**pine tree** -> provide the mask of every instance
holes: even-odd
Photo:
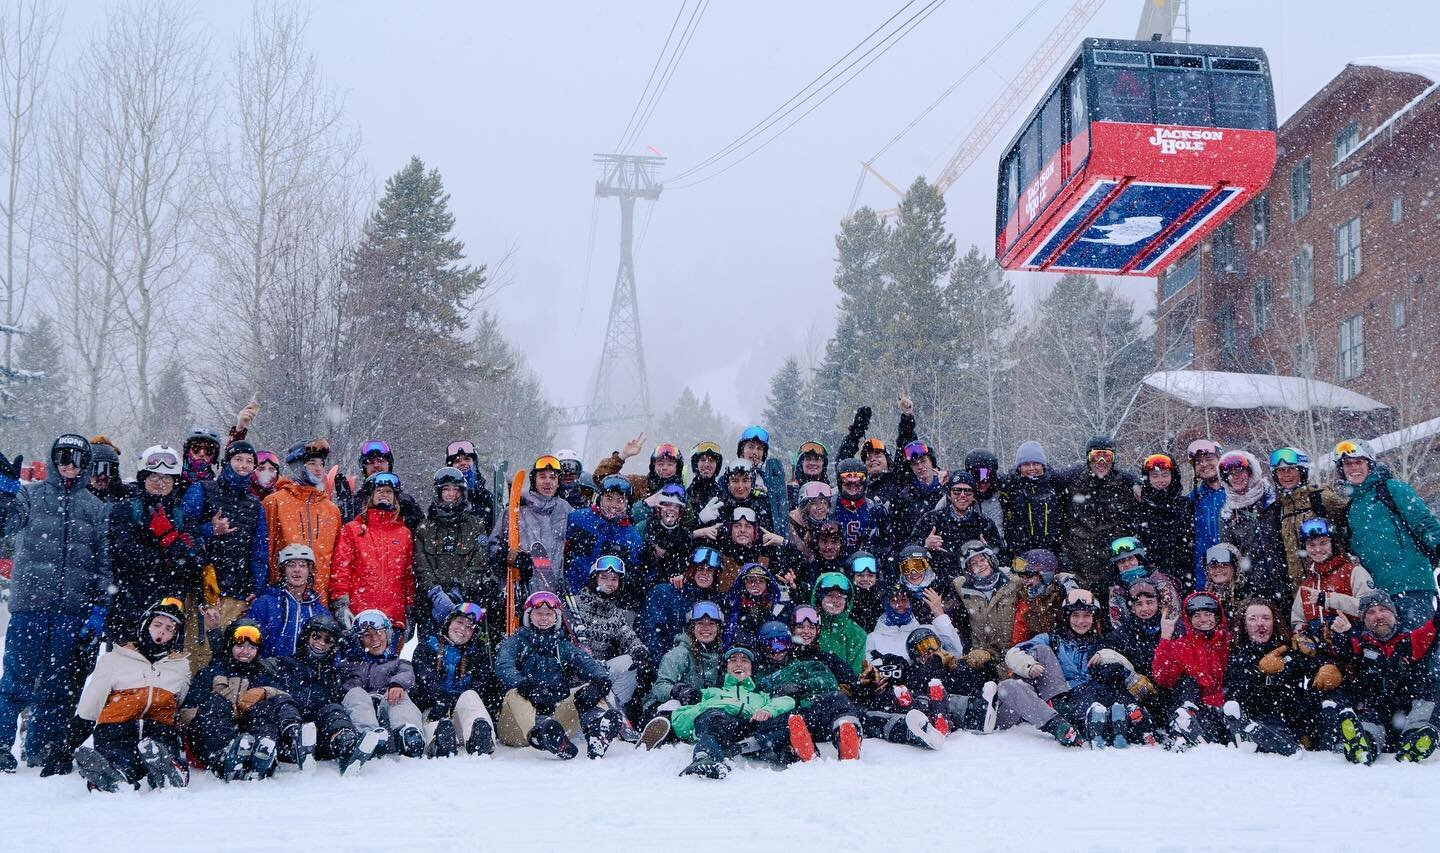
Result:
[[[528,466],[540,455],[553,451],[554,427],[554,409],[545,398],[540,380],[526,365],[520,353],[504,338],[499,318],[491,312],[481,312],[474,339],[476,368],[464,375],[470,412],[479,413],[475,419],[453,435],[451,439],[466,437],[472,439],[483,462],[492,463],[510,459],[512,466]]]
[[[5,389],[5,418],[0,419],[0,445],[9,456],[22,452],[29,459],[44,459],[55,435],[75,428],[71,424],[69,376],[63,365],[63,349],[59,337],[61,330],[49,316],[39,315],[34,318],[27,333],[19,338],[14,372],[25,378]]]
[[[809,431],[810,419],[807,404],[809,396],[809,388],[795,356],[789,356],[771,379],[769,394],[766,407],[762,414],[762,421],[771,434],[771,454],[784,455],[794,454],[800,444],[813,437]]]
[[[656,436],[659,441],[674,443],[688,459],[689,450],[702,441],[711,441],[720,445],[723,451],[728,447],[729,441],[740,433],[741,428],[714,409],[708,394],[698,399],[689,387],[685,387],[673,407],[660,419]]]
[[[997,448],[1002,444],[1010,405],[1009,383],[1010,363],[1006,347],[1014,325],[1013,291],[997,262],[973,246],[952,267],[946,294],[955,319],[957,365],[954,380],[942,386],[950,402],[941,409],[957,416],[952,432],[963,446]]]
[[[190,394],[186,384],[186,371],[179,358],[172,356],[165,363],[161,371],[154,381],[151,390],[150,418],[142,425],[141,441],[146,446],[153,444],[166,444],[179,450],[188,432],[194,427]]]
[[[342,461],[365,439],[384,436],[393,445],[401,475],[420,479],[433,473],[434,451],[473,423],[486,430],[485,420],[462,391],[467,374],[488,367],[477,363],[476,347],[466,329],[473,302],[486,284],[485,267],[464,265],[464,244],[451,235],[455,223],[438,170],[427,171],[418,156],[386,182],[385,193],[367,223],[363,238],[351,256],[348,298],[343,329],[348,363],[335,365],[335,374],[342,379],[348,420],[337,429]]]

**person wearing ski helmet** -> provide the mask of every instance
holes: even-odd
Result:
[[[572,591],[584,588],[590,566],[604,554],[618,555],[629,565],[637,564],[642,544],[641,536],[631,522],[628,512],[633,496],[633,490],[629,480],[622,476],[612,475],[601,481],[595,502],[589,506],[572,511],[567,518],[564,549],[566,589]]]
[[[327,439],[316,438],[291,445],[285,455],[285,463],[291,475],[278,480],[274,491],[262,500],[269,534],[269,562],[268,581],[273,587],[279,580],[278,553],[288,545],[301,543],[311,547],[315,557],[315,591],[328,604],[332,557],[343,523],[340,510],[323,490],[330,448]]]
[[[843,573],[833,572],[823,574],[816,580],[810,603],[821,615],[821,631],[817,642],[820,648],[837,656],[858,675],[863,669],[868,633],[850,618],[852,599],[851,583]]]
[[[563,592],[563,574],[566,563],[566,534],[569,516],[578,509],[563,497],[566,462],[555,456],[545,454],[537,458],[531,467],[529,488],[520,495],[518,511],[520,526],[517,551],[512,555],[508,550],[510,522],[508,511],[502,513],[491,541],[490,556],[492,571],[496,577],[504,577],[512,560],[518,569],[522,587],[528,592],[548,591]]]
[[[1342,548],[1337,548],[1330,520],[1323,518],[1314,518],[1302,523],[1300,548],[1306,566],[1297,587],[1290,612],[1290,624],[1295,632],[1312,638],[1323,635],[1330,620],[1342,613],[1350,617],[1359,617],[1358,600],[1375,588],[1370,572],[1351,558]]]
[[[1043,549],[1031,549],[1012,559],[1011,572],[1023,587],[1023,594],[1017,597],[1016,611],[1011,643],[1016,646],[1038,635],[1053,631],[1061,618],[1061,610],[1068,594],[1076,585],[1072,575],[1061,572],[1058,560],[1053,552]]]
[[[868,406],[858,407],[846,436],[839,447],[836,458],[840,460],[859,458],[867,473],[866,496],[878,504],[888,508],[909,474],[899,457],[899,450],[917,439],[912,402],[903,393],[898,399],[899,421],[895,445],[897,457],[893,458],[883,439],[865,436],[872,418],[872,409]]]
[[[989,517],[999,530],[1004,534],[1004,517],[999,497],[1003,484],[999,468],[999,460],[994,452],[986,447],[969,451],[964,459],[964,469],[975,481],[977,499],[976,504],[981,513]]]
[[[358,729],[374,733],[394,753],[413,759],[424,755],[423,716],[409,695],[416,688],[412,662],[399,657],[393,623],[381,610],[369,609],[356,614],[351,632],[355,641],[343,650],[338,667],[344,692],[342,703]],[[385,708],[385,726],[381,724],[379,710]]]
[[[619,595],[628,568],[621,557],[605,554],[590,567],[586,586],[578,594],[570,597],[571,607],[570,618],[577,635],[591,656],[608,668],[611,685],[610,706],[619,709],[629,705],[638,689],[647,689],[654,676],[654,659],[632,626],[632,619],[620,605]]]
[[[1101,609],[1090,590],[1076,588],[1068,593],[1059,623],[1053,632],[1036,636],[1011,648],[1005,655],[1004,663],[1015,676],[998,683],[994,728],[1003,729],[1026,722],[1051,735],[1063,746],[1081,746],[1082,737],[1072,720],[1089,719],[1091,710],[1099,706],[1103,712],[1096,721],[1094,733],[1099,741],[1104,741],[1104,730],[1109,725],[1112,704],[1100,685],[1091,683],[1090,661],[1101,644],[1098,625]],[[1115,732],[1123,737],[1123,713]]]
[[[869,476],[863,464],[856,459],[842,459],[837,466],[837,489],[833,509],[833,517],[839,523],[842,533],[842,552],[847,555],[863,549],[875,553],[887,553],[890,549],[890,536],[889,513],[882,504],[867,497]]]
[[[98,498],[106,502],[115,502],[128,495],[129,490],[121,479],[120,466],[120,450],[106,435],[97,435],[90,439],[92,459],[87,478],[87,488]]]
[[[759,563],[750,563],[741,567],[738,578],[730,590],[725,605],[727,617],[725,636],[727,642],[734,640],[735,636],[756,634],[764,623],[776,619],[787,620],[794,605],[783,596],[781,587],[766,566]]]
[[[1179,585],[1174,579],[1162,572],[1156,570],[1148,564],[1150,553],[1137,537],[1125,536],[1113,540],[1110,545],[1111,562],[1116,578],[1109,591],[1109,625],[1119,625],[1127,613],[1131,587],[1137,582],[1143,580],[1149,582],[1159,596],[1159,607],[1169,611],[1179,610],[1182,595]]]
[[[494,723],[486,705],[498,708],[502,692],[494,673],[494,651],[485,636],[487,609],[475,602],[467,601],[455,604],[448,614],[434,621],[436,630],[421,641],[412,658],[416,684],[411,697],[426,716],[427,757],[446,757],[457,754],[462,748],[469,755],[492,754],[495,746]]]
[[[720,686],[722,675],[723,629],[725,618],[720,605],[702,596],[688,606],[681,619],[681,630],[676,632],[661,659],[645,702],[645,717],[665,715],[684,704],[696,704],[704,689]]]
[[[385,737],[384,730],[377,727],[360,732],[342,702],[346,692],[338,666],[337,650],[345,635],[343,629],[327,611],[306,618],[299,629],[298,648],[294,656],[272,657],[267,662],[265,683],[282,691],[294,701],[302,721],[314,723],[316,731],[314,755],[317,760],[336,760],[343,775],[350,767],[362,764],[376,753]],[[298,766],[306,754],[303,744],[297,750],[282,739],[281,754],[291,753]]]
[[[14,547],[3,664],[0,668],[0,773],[16,769],[12,751],[20,712],[31,709],[25,754],[48,775],[71,769],[70,720],[106,620],[112,572],[107,505],[84,487],[91,462],[90,443],[82,436],[66,432],[53,440],[45,481],[21,488],[19,477],[24,456],[0,457],[0,530]],[[53,665],[56,659],[74,661],[74,670]]]
[[[917,440],[906,445],[901,450],[906,471],[898,472],[899,484],[888,506],[892,519],[892,525],[896,536],[907,538],[922,516],[940,504],[945,496],[947,477],[939,468],[933,447],[925,442]]]
[[[798,508],[802,502],[800,493],[803,487],[810,483],[818,482],[829,485],[829,452],[825,445],[817,441],[807,441],[800,445],[796,453],[792,481],[787,484],[787,499],[791,509]]]
[[[1194,589],[1203,589],[1205,585],[1205,554],[1212,547],[1222,541],[1222,514],[1227,494],[1220,476],[1219,465],[1221,449],[1216,443],[1207,439],[1196,439],[1187,446],[1186,455],[1193,472],[1193,487],[1188,494],[1195,508],[1194,557]]]
[[[594,467],[594,478],[597,483],[603,482],[607,477],[621,475],[630,482],[634,501],[643,501],[667,485],[672,483],[683,485],[683,459],[677,446],[668,442],[657,445],[652,452],[646,475],[622,475],[621,470],[626,461],[641,454],[646,434],[642,433],[627,442],[622,448],[596,463]]]
[[[1247,567],[1245,574],[1252,594],[1277,601],[1290,599],[1290,587],[1279,529],[1267,522],[1265,511],[1275,500],[1269,483],[1265,477],[1258,459],[1244,450],[1229,450],[1222,457],[1220,463],[1221,476],[1227,493],[1226,505],[1222,510],[1221,541],[1234,545]]]
[[[394,473],[395,465],[393,450],[388,442],[381,440],[368,440],[361,445],[358,459],[359,479],[337,475],[335,500],[342,512],[342,518],[347,524],[370,505],[370,478],[379,473]],[[413,532],[426,515],[415,498],[401,489],[396,497],[400,520]],[[355,489],[356,482],[360,483],[359,488]]]
[[[497,728],[499,741],[511,747],[529,746],[567,760],[575,757],[579,751],[570,738],[576,731],[584,734],[590,758],[602,757],[623,726],[621,716],[607,705],[606,698],[612,688],[608,669],[567,637],[562,624],[562,601],[551,592],[535,592],[526,599],[523,607],[522,628],[501,642],[494,670],[505,692]]]
[[[1068,566],[1081,585],[1099,595],[1105,595],[1109,587],[1110,573],[1108,544],[1115,538],[1133,532],[1137,506],[1133,489],[1135,479],[1116,465],[1116,449],[1113,440],[1107,436],[1095,436],[1087,442],[1084,462],[1061,476],[1068,494],[1066,554]]]
[[[691,481],[686,487],[689,512],[697,516],[710,500],[720,494],[723,490],[721,475],[724,458],[720,446],[713,441],[703,441],[694,446],[691,452],[690,459]]]
[[[1435,612],[1434,555],[1440,554],[1440,522],[1410,484],[1398,478],[1385,466],[1377,462],[1374,450],[1364,440],[1345,440],[1338,443],[1334,452],[1335,464],[1345,483],[1341,490],[1350,492],[1350,502],[1346,515],[1351,539],[1349,549],[1373,575],[1376,588],[1391,595],[1402,628],[1416,629]]]
[[[1413,629],[1405,628],[1396,602],[1384,590],[1376,589],[1359,600],[1360,617],[1357,625],[1347,625],[1349,619],[1339,618],[1336,631],[1342,635],[1335,645],[1340,669],[1346,673],[1352,706],[1344,711],[1338,728],[1347,758],[1356,763],[1371,764],[1380,753],[1394,750],[1396,761],[1421,762],[1433,754],[1440,739],[1434,696],[1434,681],[1430,665],[1437,632],[1434,614]]]
[[[1281,553],[1285,560],[1289,589],[1295,588],[1305,571],[1305,562],[1301,553],[1300,530],[1304,522],[1317,518],[1329,519],[1334,527],[1331,532],[1342,551],[1348,544],[1348,533],[1343,522],[1348,510],[1349,499],[1332,486],[1323,486],[1310,482],[1310,457],[1301,450],[1293,447],[1281,447],[1270,454],[1269,462],[1275,489],[1275,501],[1261,512],[1266,526],[1280,531]]]
[[[261,502],[250,492],[250,478],[256,463],[256,450],[248,441],[236,440],[226,446],[219,476],[193,483],[185,492],[180,504],[185,530],[196,542],[205,566],[202,577],[206,603],[218,607],[222,628],[244,614],[251,601],[268,590],[268,526]],[[187,625],[186,648],[197,674],[210,660],[210,645],[200,627],[200,620],[194,619]]]
[[[281,469],[281,460],[277,454],[269,450],[257,450],[255,468],[250,477],[250,491],[258,500],[262,501],[274,491],[278,482]]]
[[[1153,680],[1159,687],[1172,691],[1173,711],[1168,720],[1171,733],[1179,744],[1191,745],[1201,742],[1223,743],[1229,738],[1221,710],[1225,702],[1225,672],[1231,636],[1226,609],[1218,598],[1208,590],[1192,592],[1185,598],[1180,612],[1170,611],[1162,614],[1160,639],[1155,654]],[[1185,632],[1177,637],[1176,628],[1183,618]]]
[[[190,778],[178,734],[178,712],[191,684],[191,669],[181,647],[186,617],[181,600],[166,596],[147,605],[127,636],[114,635],[115,648],[101,657],[83,688],[75,714],[80,719],[94,724],[92,747],[80,747],[75,753],[75,764],[91,789],[109,792],[138,787],[147,778],[151,787],[185,787]],[[174,476],[179,477],[179,455],[174,453]]]
[[[963,638],[967,664],[973,669],[980,669],[994,677],[995,668],[1012,644],[1016,610],[1022,586],[1001,568],[997,552],[986,543],[978,540],[970,540],[959,547],[963,574],[952,581],[953,589],[966,613],[967,635]]]
[[[437,470],[432,478],[434,500],[430,505],[425,519],[417,527],[414,534],[414,563],[415,587],[412,620],[422,636],[442,634],[441,620],[448,618],[456,602],[472,601],[493,614],[501,611],[502,587],[496,574],[491,570],[489,548],[482,520],[468,511],[467,485],[462,472],[455,468],[445,467]]]
[[[816,538],[820,524],[833,517],[833,491],[829,484],[818,481],[809,481],[797,490],[795,507],[789,511],[790,523],[789,541],[800,553],[803,559],[809,561],[815,559]]]
[[[636,497],[630,508],[630,518],[643,539],[651,519],[663,498],[664,491],[671,487],[680,489],[683,498],[683,458],[678,446],[668,443],[663,443],[656,446],[650,457],[648,474],[644,478],[628,476]],[[603,464],[597,467],[597,471],[609,468]]]
[[[163,598],[174,597],[183,600],[200,587],[202,567],[199,550],[190,535],[184,531],[184,521],[176,488],[182,473],[181,456],[174,449],[161,445],[149,447],[141,456],[135,495],[111,509],[109,531],[113,581],[115,592],[108,615],[107,638],[134,637],[140,619],[150,605]]]
[[[1189,588],[1194,587],[1194,566],[1193,541],[1195,526],[1195,510],[1193,501],[1183,490],[1179,468],[1175,458],[1165,453],[1153,453],[1146,456],[1140,463],[1140,482],[1135,489],[1137,504],[1136,534],[1147,549],[1150,567]]]
[[[722,469],[722,491],[703,506],[697,517],[700,525],[707,526],[732,517],[736,508],[748,508],[756,514],[759,524],[767,530],[774,528],[768,496],[758,484],[758,474],[750,461],[744,458],[736,458],[727,462]]]
[[[260,628],[263,640],[262,653],[267,658],[293,656],[299,652],[303,643],[300,634],[301,628],[314,616],[330,613],[314,589],[315,558],[312,549],[302,543],[294,543],[281,550],[277,558],[281,572],[281,583],[255,598],[245,613],[246,618],[253,620]]]
[[[968,541],[979,540],[990,546],[998,556],[1006,553],[1005,543],[995,523],[979,510],[976,501],[976,482],[968,472],[957,472],[944,489],[945,501],[943,506],[924,513],[915,523],[908,538],[923,543],[929,552],[930,564],[943,579],[943,587],[948,590],[953,582],[963,574],[964,567],[960,560],[961,549]]]
[[[572,449],[563,449],[554,454],[561,464],[561,484],[559,490],[560,496],[573,507],[588,506],[594,499],[596,482],[593,476],[583,470],[583,464],[578,453]]]
[[[182,488],[186,489],[198,482],[215,477],[221,449],[221,438],[218,430],[205,426],[196,426],[188,432],[182,443],[182,469],[181,480]]]
[[[446,466],[453,467],[462,472],[467,484],[467,510],[481,519],[486,530],[493,530],[496,522],[496,509],[494,496],[488,488],[484,475],[480,469],[480,459],[472,441],[462,439],[450,442],[447,446],[445,457]]]
[[[392,473],[382,472],[370,476],[361,492],[367,496],[367,507],[343,528],[336,546],[331,580],[332,608],[340,613],[347,609],[352,613],[374,610],[384,613],[399,635],[404,637],[416,596],[413,536],[398,514],[399,478]]]
[[[642,534],[642,547],[640,564],[633,577],[627,577],[621,587],[621,602],[627,609],[639,611],[652,587],[684,573],[687,559],[692,549],[691,541],[693,526],[687,514],[685,490],[680,485],[668,484],[652,497],[656,500],[654,511]]]
[[[1059,477],[1050,470],[1044,449],[1038,441],[1024,441],[1018,448],[1010,474],[1001,479],[998,495],[1003,522],[1000,526],[1012,551],[1018,553],[1039,549],[1059,555],[1065,553],[1065,536],[1069,510],[1068,499]]]
[[[794,712],[802,716],[810,732],[824,735],[833,743],[841,761],[860,758],[862,735],[860,712],[841,688],[854,686],[858,678],[842,660],[812,644],[796,644],[786,620],[771,620],[762,624],[756,634],[758,647],[754,670],[757,688],[772,696],[790,696],[798,703]]]
[[[852,601],[851,618],[864,629],[873,628],[883,611],[883,605],[881,598],[880,561],[868,551],[858,550],[843,558],[843,571],[852,583]]]
[[[756,425],[751,425],[744,429],[737,441],[735,454],[737,458],[747,459],[755,470],[761,470],[769,456],[770,442],[770,436],[766,428]]]
[[[689,552],[683,573],[657,582],[647,595],[644,607],[638,618],[637,631],[650,650],[652,660],[658,660],[669,652],[686,626],[687,615],[695,602],[703,600],[719,601],[723,594],[717,585],[723,558],[717,550],[705,544],[699,544]]]

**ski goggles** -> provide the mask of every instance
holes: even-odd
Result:
[[[1269,462],[1272,469],[1283,467],[1308,467],[1310,461],[1308,456],[1294,448],[1285,447],[1275,450],[1270,456]]]
[[[1335,447],[1334,452],[1335,457],[1342,459],[1347,457],[1368,458],[1369,454],[1355,441],[1349,440],[1340,441]]]
[[[906,461],[913,461],[922,457],[926,457],[930,456],[932,452],[930,447],[926,443],[919,441],[915,441],[906,445],[903,449],[903,456]]]
[[[809,624],[819,627],[821,622],[818,612],[812,606],[801,606],[795,610],[792,620],[792,624],[796,625]]]
[[[668,458],[676,461],[680,461],[680,452],[674,444],[666,443],[657,446],[652,455],[652,460],[664,458]]]
[[[1113,451],[1105,449],[1094,449],[1087,452],[1087,461],[1113,463],[1115,455]]]
[[[886,454],[887,450],[884,440],[877,438],[867,438],[862,446],[860,453],[862,459],[872,453]]]
[[[899,571],[906,575],[922,573],[929,569],[929,562],[927,558],[921,557],[908,557],[900,561],[898,565]]]
[[[1327,520],[1322,518],[1312,518],[1301,523],[1300,530],[1300,538],[1303,540],[1320,537],[1330,537],[1332,533],[1331,527]]]
[[[1187,456],[1192,463],[1201,457],[1207,455],[1218,456],[1220,451],[1219,446],[1211,441],[1200,439],[1191,442],[1187,449]]]
[[[938,638],[932,635],[927,635],[916,642],[913,647],[914,654],[919,657],[925,657],[940,650],[941,644]]]
[[[718,459],[723,459],[723,452],[717,443],[706,441],[696,445],[692,452],[692,456],[698,456],[707,454],[715,456]]]
[[[1142,470],[1146,472],[1157,469],[1173,471],[1175,466],[1173,460],[1167,454],[1151,454],[1144,459],[1141,466]]]
[[[257,451],[256,458],[256,464],[257,468],[263,464],[271,464],[278,470],[280,467],[280,460],[277,454],[271,451],[265,450]]]
[[[767,430],[759,426],[750,426],[741,433],[740,440],[741,445],[749,441],[757,441],[767,446],[770,444],[770,436]]]
[[[708,619],[717,623],[723,622],[722,612],[716,603],[709,601],[701,601],[695,603],[691,608],[687,616],[687,621],[692,622]]]
[[[1188,600],[1185,605],[1185,610],[1187,614],[1193,614],[1198,612],[1207,611],[1218,614],[1221,608],[1218,599],[1207,593],[1197,593]]]
[[[1247,458],[1238,452],[1232,452],[1224,455],[1221,459],[1219,465],[1222,474],[1227,474],[1236,470],[1242,470],[1250,471],[1250,464]]]
[[[715,550],[711,548],[702,546],[695,549],[690,558],[692,564],[718,570],[721,564],[721,555]]]
[[[461,455],[478,456],[473,443],[467,440],[461,440],[457,441],[451,442],[447,445],[446,455],[447,462]]]
[[[985,483],[989,481],[993,476],[993,470],[987,467],[974,467],[967,470],[978,482]]]
[[[858,574],[865,573],[878,574],[878,565],[876,560],[873,556],[865,555],[852,557],[850,566],[852,574]]]
[[[867,478],[867,474],[862,471],[848,471],[839,474],[839,481],[842,483],[863,483]]]
[[[796,456],[801,459],[807,456],[828,457],[828,452],[824,445],[817,442],[806,442],[801,445]]]
[[[541,607],[547,607],[558,611],[561,607],[560,599],[552,592],[542,590],[533,593],[528,596],[524,602],[523,609],[527,611]]]
[[[765,651],[771,653],[782,653],[790,649],[792,645],[792,639],[787,635],[782,636],[776,636],[763,639],[760,644]]]
[[[614,572],[624,577],[626,570],[624,562],[620,557],[612,555],[605,555],[597,559],[591,566],[590,573],[595,574],[605,572]]]
[[[397,491],[400,489],[400,481],[397,475],[389,472],[380,472],[370,476],[365,483],[372,488],[387,487],[391,488]]]
[[[389,619],[377,611],[358,615],[354,624],[355,631],[359,633],[367,630],[380,631],[389,631],[392,627]]]
[[[732,522],[744,521],[753,524],[757,524],[757,517],[755,511],[747,507],[737,507],[732,514]]]
[[[1131,536],[1116,538],[1110,545],[1111,558],[1115,559],[1133,555],[1138,556],[1144,551],[1138,538]]]
[[[684,506],[686,495],[683,487],[673,483],[667,485],[661,489],[659,496],[657,500],[660,505]]]
[[[173,452],[167,451],[157,451],[147,456],[144,461],[142,468],[147,469],[164,466],[173,466],[178,467],[180,463],[179,458]]]
[[[392,455],[391,447],[388,443],[382,440],[371,440],[362,444],[359,455],[362,460],[371,456],[388,456]]]
[[[55,450],[52,459],[55,465],[59,466],[64,465],[73,465],[79,467],[84,460],[84,454],[80,449],[69,447],[62,447]]]
[[[470,619],[474,623],[478,624],[484,619],[486,612],[482,605],[471,602],[465,602],[458,606],[451,614],[452,619],[458,616],[463,616]]]
[[[105,477],[113,480],[118,478],[119,474],[119,467],[118,463],[111,461],[100,461],[93,464],[91,470],[91,475],[97,477]]]
[[[556,457],[552,455],[547,455],[537,458],[532,469],[536,472],[547,470],[561,472],[563,467],[561,461]]]
[[[251,625],[242,625],[234,629],[232,636],[232,645],[239,645],[245,643],[258,647],[261,643],[261,632],[258,627]]]
[[[844,575],[832,572],[817,581],[816,592],[822,597],[831,592],[838,592],[849,596],[851,589],[850,581]]]

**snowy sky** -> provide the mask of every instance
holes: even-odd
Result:
[[[460,3],[431,0],[348,0],[314,4],[310,40],[326,76],[345,93],[377,185],[415,153],[442,172],[471,258],[491,261],[513,247],[513,285],[492,299],[516,339],[542,336],[524,348],[558,405],[585,402],[590,367],[598,357],[617,259],[618,211],[614,200],[599,208],[591,275],[584,281],[595,174],[590,155],[615,146],[675,16],[680,0],[643,3]],[[860,161],[873,155],[1036,4],[949,0],[901,43],[815,112],[757,155],[721,176],[692,188],[667,190],[650,215],[639,211],[638,282],[656,414],[670,406],[685,382],[743,419],[759,413],[768,376],[788,352],[819,352],[833,324],[833,238],[855,187]],[[904,4],[835,0],[782,3],[732,0],[710,6],[641,140],[671,157],[671,175],[705,158],[758,121]],[[1355,56],[1434,51],[1440,5],[1381,0],[1191,0],[1192,42],[1260,45],[1274,64],[1280,116],[1287,116]],[[901,187],[920,173],[933,178],[965,131],[1068,7],[1067,0],[1042,0],[1043,6],[994,58],[875,165]],[[960,245],[993,246],[994,163],[1019,118],[948,194],[949,223]],[[196,5],[222,63],[250,5],[207,3]],[[1143,0],[1110,0],[1083,35],[1133,38]],[[100,5],[67,10],[66,40],[77,40],[102,17]],[[869,179],[860,198],[875,207],[893,206],[894,194]],[[1150,279],[1127,279],[1123,284],[1147,308],[1154,300]],[[1026,296],[1050,279],[1019,282]]]

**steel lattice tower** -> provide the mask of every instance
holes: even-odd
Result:
[[[620,255],[601,358],[595,377],[589,410],[583,420],[588,425],[585,456],[587,460],[614,449],[634,434],[649,428],[652,415],[636,288],[633,252],[635,203],[637,199],[657,200],[662,188],[655,175],[663,161],[664,157],[613,154],[596,155],[594,159],[602,171],[594,189],[598,198],[618,198],[621,212]]]

